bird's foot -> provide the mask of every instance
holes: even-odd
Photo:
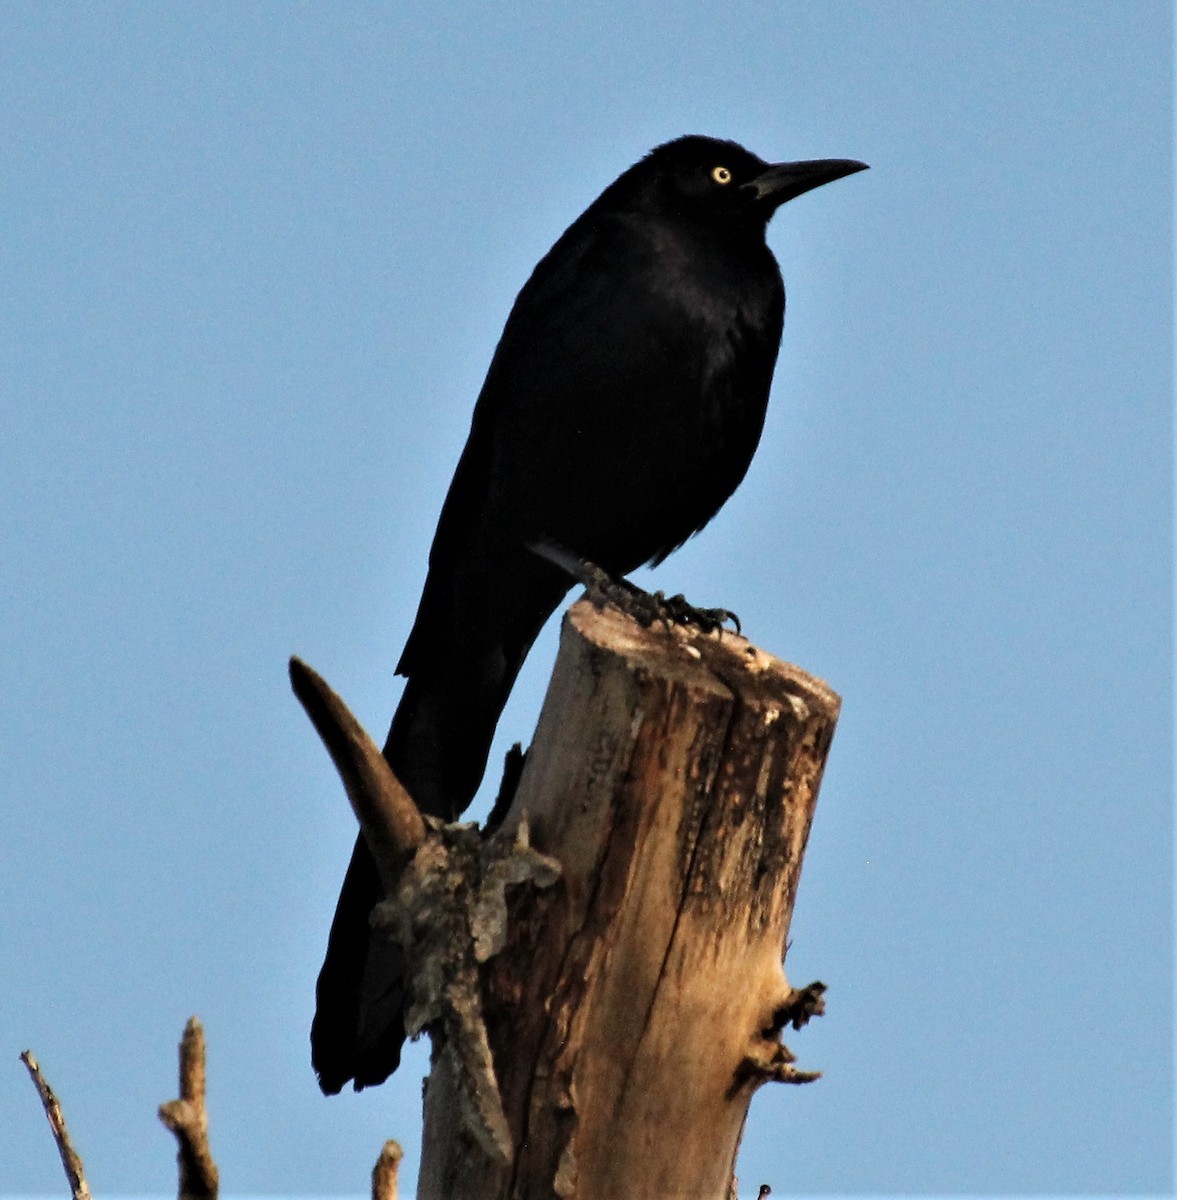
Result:
[[[661,591],[654,593],[652,599],[659,605],[661,618],[668,623],[694,626],[707,633],[720,632],[729,621],[738,635],[741,631],[741,624],[737,615],[730,610],[723,608],[699,608],[688,602],[681,593],[667,598]]]
[[[646,629],[658,621],[668,628],[675,625],[696,627],[704,632],[721,632],[726,623],[731,622],[738,634],[742,628],[735,613],[723,608],[700,608],[691,604],[680,594],[668,597],[661,591],[649,593],[623,577],[616,577],[597,565],[551,543],[541,542],[531,547],[535,552],[563,570],[584,585],[590,602],[599,609],[609,603],[633,618]]]
[[[584,580],[588,600],[598,609],[611,605],[637,621],[644,628],[648,628],[657,621],[661,621],[669,626],[670,620],[661,603],[661,598],[642,589],[623,577],[614,577],[594,564],[586,562]]]

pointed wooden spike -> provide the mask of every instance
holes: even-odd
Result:
[[[291,658],[289,668],[292,688],[332,758],[387,889],[425,838],[425,825],[421,813],[377,747],[341,699],[313,669],[296,657]]]

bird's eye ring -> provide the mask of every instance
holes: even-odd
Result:
[[[718,184],[725,185],[731,182],[732,178],[732,172],[726,167],[721,165],[713,168],[711,172],[711,178]]]

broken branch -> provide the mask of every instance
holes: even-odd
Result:
[[[219,1172],[212,1155],[208,1139],[208,1121],[205,1101],[206,1091],[205,1041],[202,1025],[196,1017],[191,1017],[187,1023],[179,1048],[179,1082],[180,1098],[161,1105],[159,1115],[162,1122],[175,1136],[179,1145],[177,1159],[179,1167],[179,1200],[216,1200],[219,1184]]]
[[[389,1139],[384,1145],[372,1173],[371,1200],[398,1200],[398,1184],[399,1166],[403,1158],[403,1150],[396,1141]]]
[[[419,810],[377,747],[340,698],[314,670],[295,656],[288,665],[292,687],[334,762],[388,893],[393,892],[399,871],[425,839],[425,823]]]
[[[44,1077],[31,1051],[27,1050],[20,1055],[36,1087],[53,1133],[67,1178],[70,1184],[73,1200],[91,1200],[91,1193],[85,1177],[82,1160],[73,1147],[59,1102]]]

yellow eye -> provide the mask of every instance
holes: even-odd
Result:
[[[717,184],[726,185],[732,181],[732,173],[726,166],[715,166],[711,172],[711,177]]]

